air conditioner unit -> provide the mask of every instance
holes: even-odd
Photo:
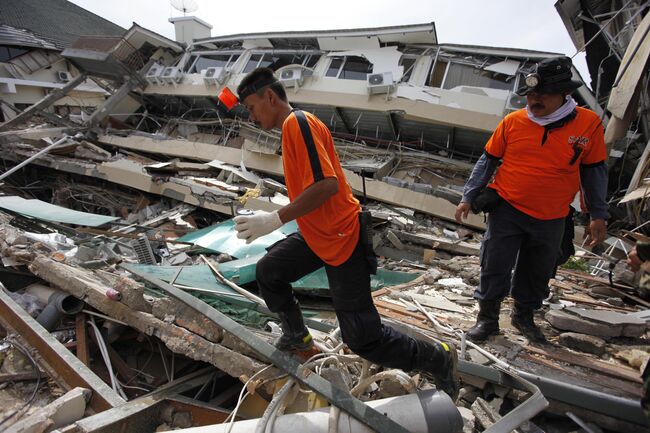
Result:
[[[395,85],[392,74],[391,72],[380,73],[368,74],[367,79],[367,86],[369,94],[373,94],[390,93],[393,89]]]
[[[280,74],[279,81],[281,81],[285,87],[298,87],[302,86],[304,80],[303,69],[299,67],[293,68],[288,68],[281,71]]]
[[[182,71],[177,67],[165,67],[160,77],[162,82],[168,84],[173,84],[175,85],[181,81],[182,77]]]
[[[512,111],[518,110],[525,107],[527,105],[527,101],[526,96],[523,96],[513,93],[507,97],[506,109]]]
[[[163,65],[153,64],[149,69],[145,75],[145,79],[147,83],[152,85],[163,84],[160,78],[165,67]]]
[[[201,71],[205,84],[209,85],[212,84],[223,84],[228,76],[229,72],[225,67],[210,67]]]
[[[66,83],[70,81],[71,77],[70,73],[66,71],[56,71],[57,79],[60,82]]]

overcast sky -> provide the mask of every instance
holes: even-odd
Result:
[[[188,15],[194,15],[211,24],[213,36],[270,31],[315,30],[374,27],[435,22],[439,42],[529,49],[562,53],[572,57],[576,51],[561,20],[554,7],[556,0],[325,0],[318,1],[264,0],[222,1],[218,0],[184,0],[198,4],[198,10]],[[71,0],[76,4],[128,29],[134,22],[174,40],[174,26],[167,20],[173,16],[182,16],[182,13],[172,8],[169,0]],[[583,53],[573,59],[585,81],[590,81]]]

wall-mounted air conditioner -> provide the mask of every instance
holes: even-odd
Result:
[[[182,71],[177,67],[165,67],[160,77],[160,78],[163,83],[175,85],[181,81],[182,77]]]
[[[512,93],[508,97],[506,104],[506,110],[514,111],[523,108],[527,105],[527,101],[526,96],[522,96]]]
[[[285,69],[280,72],[279,81],[281,81],[285,87],[298,87],[302,86],[304,79],[303,69],[299,67],[294,67]]]
[[[57,79],[60,82],[65,83],[69,82],[71,78],[71,74],[67,71],[56,71]]]
[[[368,74],[367,79],[367,86],[369,94],[376,94],[389,93],[394,89],[395,83],[391,72],[385,72],[383,73],[376,73]]]
[[[214,84],[223,84],[228,76],[229,72],[225,67],[210,67],[201,71],[203,79],[205,84],[209,85]]]
[[[145,75],[145,79],[147,83],[153,85],[162,84],[162,80],[160,78],[165,67],[163,65],[153,64],[149,69]]]

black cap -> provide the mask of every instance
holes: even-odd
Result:
[[[572,80],[572,62],[570,58],[563,56],[559,57],[545,59],[537,63],[536,69],[535,73],[527,75],[522,86],[517,89],[516,93],[523,96],[533,91],[541,93],[551,94],[562,93],[570,93],[583,85],[581,81]]]

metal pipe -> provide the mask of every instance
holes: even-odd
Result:
[[[412,394],[368,402],[367,405],[385,414],[412,433],[453,433],[462,432],[463,422],[459,411],[449,396],[442,392],[431,389],[417,394]],[[296,432],[327,433],[330,407],[318,410],[281,416],[277,418],[273,427],[273,431],[280,432]],[[338,433],[371,433],[373,430],[345,413],[341,413],[338,425]],[[259,420],[253,419],[233,423],[232,433],[254,433]],[[226,424],[213,425],[179,430],[177,432],[192,433],[222,433],[226,431]]]
[[[84,301],[64,292],[56,290],[41,284],[36,283],[26,287],[25,292],[37,297],[41,302],[48,304],[35,320],[47,330],[51,331],[56,328],[64,314],[77,314],[83,309]]]

